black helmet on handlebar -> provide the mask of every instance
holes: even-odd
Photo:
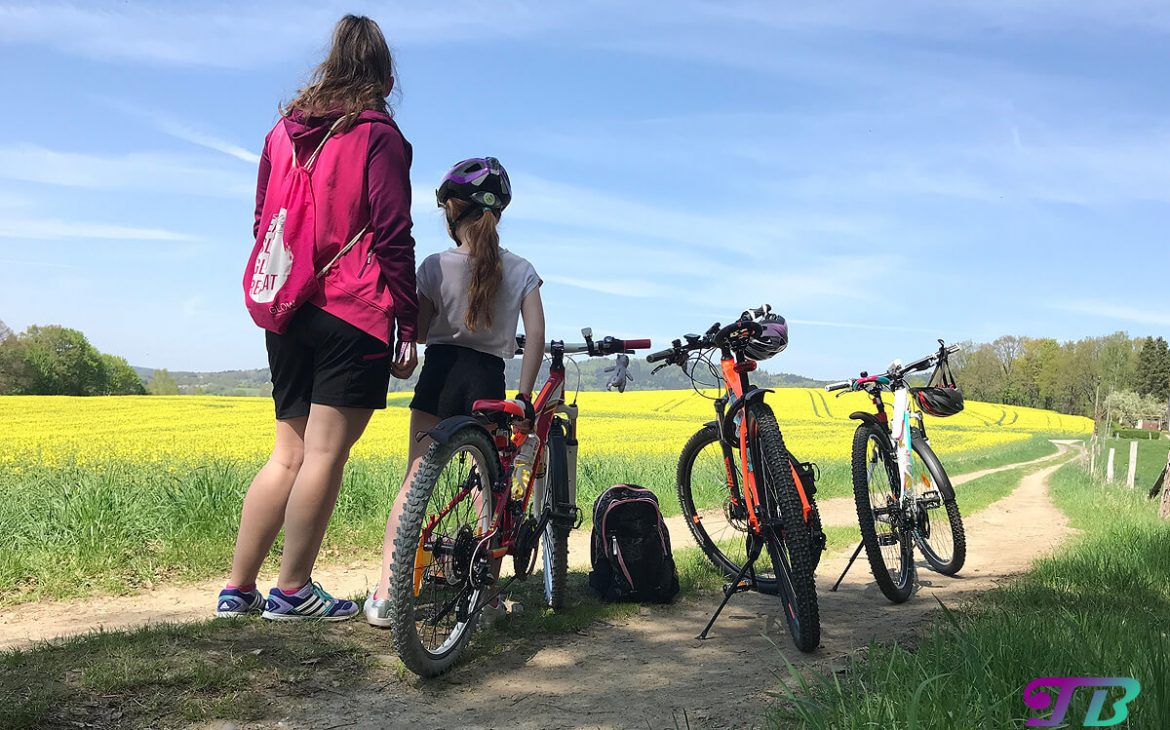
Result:
[[[965,403],[962,390],[954,386],[945,387],[928,387],[912,388],[912,395],[923,412],[936,417],[948,417],[960,413],[964,408]]]
[[[769,313],[756,320],[760,326],[760,333],[752,337],[744,350],[745,356],[756,361],[766,360],[785,350],[788,344],[788,329],[785,319],[777,314]]]

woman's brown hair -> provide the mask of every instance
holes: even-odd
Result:
[[[393,58],[381,29],[376,22],[367,17],[349,14],[343,17],[334,28],[331,47],[326,59],[314,70],[308,83],[298,91],[296,98],[282,109],[282,114],[286,116],[296,109],[309,116],[321,116],[339,111],[349,119],[346,128],[352,125],[361,111],[372,110],[389,113],[386,98],[395,85],[395,78]]]
[[[503,269],[499,249],[498,220],[496,214],[472,202],[452,198],[447,200],[445,207],[449,231],[456,243],[467,246],[468,252],[472,259],[467,312],[464,324],[471,331],[475,331],[480,324],[490,328],[493,321],[493,307],[498,289],[503,277]],[[477,219],[474,208],[480,208]]]

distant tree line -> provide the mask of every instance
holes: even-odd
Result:
[[[1138,413],[1135,417],[1164,416],[1170,396],[1170,348],[1163,337],[1132,338],[1123,331],[1109,335],[1064,342],[1055,339],[1005,336],[988,343],[968,343],[953,359],[956,375],[967,397],[978,400],[1049,409],[1065,413],[1100,418],[1106,416],[1106,401],[1112,394],[1115,403],[1124,403],[1129,412]],[[1116,394],[1126,394],[1122,402]]]
[[[18,334],[0,321],[0,395],[141,395],[147,392],[143,382],[124,358],[99,352],[80,331],[55,325],[33,326]]]

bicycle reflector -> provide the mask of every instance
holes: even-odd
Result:
[[[957,387],[923,387],[911,389],[914,398],[923,412],[936,417],[948,417],[960,413],[965,407],[964,397],[961,389]]]

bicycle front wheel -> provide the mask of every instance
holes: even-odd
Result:
[[[733,450],[730,462],[726,463],[717,427],[707,426],[695,433],[683,448],[678,462],[676,487],[682,513],[689,529],[699,547],[717,569],[728,578],[738,575],[747,557],[748,518],[741,485],[732,490],[728,483],[729,475],[741,475],[738,449]],[[766,568],[756,573],[758,591],[773,595],[778,591],[775,573]]]
[[[771,409],[765,403],[752,403],[747,406],[746,418],[749,440],[749,450],[756,473],[762,476],[765,523],[760,528],[776,575],[778,591],[790,633],[797,648],[803,652],[815,651],[820,642],[819,608],[815,588],[813,545],[800,496],[793,480],[789,454]]]
[[[872,425],[862,423],[855,432],[852,457],[853,482],[856,508],[862,539],[874,578],[883,594],[892,602],[903,603],[909,598],[913,590],[915,571],[913,556],[913,543],[909,527],[903,524],[902,511],[900,503],[900,477],[894,454],[890,451],[884,434]]]
[[[491,523],[491,485],[498,481],[499,463],[488,435],[480,427],[468,426],[455,433],[447,443],[431,445],[410,485],[405,510],[396,532],[390,587],[392,631],[397,652],[406,667],[420,676],[433,677],[446,671],[456,662],[470,640],[481,602],[491,593],[491,561],[487,551],[491,546],[485,538]]]
[[[920,432],[912,431],[913,472],[919,483],[916,488],[920,499],[916,529],[917,541],[925,559],[932,569],[944,575],[956,575],[965,564],[966,550],[965,532],[959,509],[948,477],[939,460]]]
[[[559,609],[563,607],[567,590],[568,541],[571,525],[556,519],[548,519],[541,536],[542,546],[543,574],[546,603],[550,608]],[[555,421],[549,436],[546,482],[543,497],[543,504],[539,505],[538,518],[548,506],[555,512],[567,513],[574,505],[570,504],[567,452],[563,427]]]

